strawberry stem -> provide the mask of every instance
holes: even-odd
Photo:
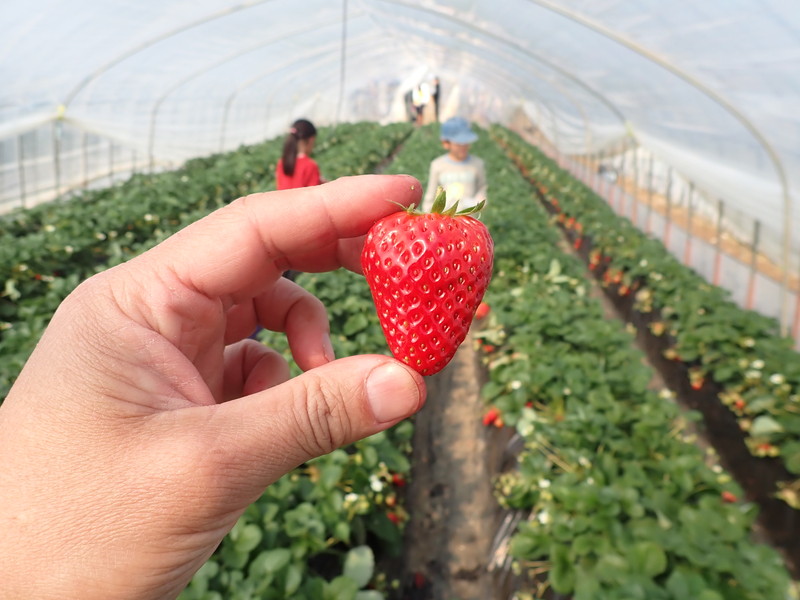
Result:
[[[477,205],[459,210],[458,209],[458,201],[449,208],[446,208],[446,191],[443,186],[438,186],[434,199],[433,205],[431,209],[431,214],[441,214],[447,216],[466,216],[480,212],[485,207],[485,200],[480,201]],[[408,212],[415,212],[412,206]]]

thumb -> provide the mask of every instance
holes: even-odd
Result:
[[[422,376],[403,364],[387,356],[363,355],[333,361],[264,391],[208,408],[214,411],[212,434],[207,420],[203,423],[204,430],[212,435],[216,457],[224,463],[218,466],[231,477],[242,476],[248,479],[232,483],[236,488],[253,486],[249,493],[258,496],[269,485],[295,467],[311,459],[391,427],[419,410],[424,404],[426,389]]]

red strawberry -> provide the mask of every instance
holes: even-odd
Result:
[[[491,407],[484,415],[482,419],[483,425],[488,426],[494,424],[500,416],[500,411],[495,407]]]
[[[409,365],[423,375],[435,374],[447,365],[466,336],[474,316],[491,278],[493,259],[493,242],[485,225],[470,215],[481,210],[485,202],[459,212],[457,203],[447,210],[445,192],[440,188],[437,192],[431,213],[420,213],[411,208],[388,216],[375,223],[368,233],[361,256],[362,267],[371,291],[388,345],[395,357]]]
[[[475,315],[475,319],[481,320],[487,317],[491,311],[490,305],[485,302],[480,302],[476,311]]]

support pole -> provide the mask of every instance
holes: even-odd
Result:
[[[751,257],[749,278],[745,303],[745,308],[749,310],[754,306],[758,266],[758,251],[760,239],[760,221],[754,221],[753,238],[751,249]]]

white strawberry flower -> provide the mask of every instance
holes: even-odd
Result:
[[[781,385],[786,382],[785,376],[779,373],[774,373],[776,374],[772,374],[769,378],[770,383],[774,385]]]

